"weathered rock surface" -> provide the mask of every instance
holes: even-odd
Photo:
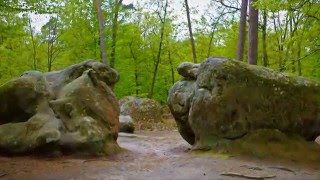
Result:
[[[185,63],[181,63],[177,68],[178,73],[182,76],[186,78],[195,80],[197,77],[198,67],[199,69],[199,64],[196,64],[188,62],[183,62]]]
[[[20,77],[12,80],[0,87],[0,151],[7,153],[27,153],[43,149],[61,149],[80,151],[94,154],[107,153],[111,153],[115,151],[119,148],[116,142],[119,128],[119,107],[118,102],[110,88],[118,81],[118,73],[106,65],[90,60],[89,60],[57,72],[43,73],[35,71],[27,71]]]
[[[133,120],[130,116],[126,115],[127,116],[121,115],[119,116],[120,128],[120,132],[133,133],[135,129],[134,121]]]
[[[320,136],[318,136],[315,140],[316,143],[320,145]]]
[[[120,108],[120,114],[123,115],[128,115],[132,117],[135,122],[142,121],[150,121],[157,122],[161,121],[162,113],[162,106],[156,101],[151,99],[145,98],[140,98],[129,96],[123,98],[119,100]]]
[[[262,67],[248,65],[244,63],[223,58],[209,58],[201,63],[197,73],[196,79],[190,79],[190,75],[180,73],[186,78],[175,83],[169,91],[169,96],[168,101],[170,109],[175,118],[181,134],[184,139],[196,147],[200,148],[213,146],[221,140],[226,140],[238,139],[255,130],[260,129],[274,129],[286,134],[296,134],[301,136],[308,140],[314,140],[320,133],[320,87],[318,83],[301,77],[290,76]]]
[[[191,105],[192,99],[194,95],[194,91],[196,87],[196,84],[194,80],[182,80],[177,82],[173,85],[169,91],[169,98],[168,96],[169,107],[174,117],[178,127],[179,132],[181,135],[186,141],[192,145],[195,143],[195,136],[193,131],[188,121],[189,117],[189,111],[191,107]]]

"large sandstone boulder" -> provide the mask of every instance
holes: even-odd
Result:
[[[198,66],[179,66],[179,68],[189,68],[190,75],[187,70],[177,70],[184,78],[173,85],[169,92],[168,102],[170,109],[176,120],[180,133],[184,139],[197,148],[208,147],[213,146],[221,140],[231,140],[241,138],[247,134],[259,129],[271,129],[278,130],[286,134],[296,134],[301,136],[308,140],[314,140],[320,133],[320,87],[318,83],[301,77],[291,76],[276,72],[263,67],[248,65],[244,63],[224,58],[208,58]],[[198,67],[197,76],[194,75],[195,68],[190,71],[190,67],[194,67]]]
[[[161,121],[162,113],[162,108],[161,104],[154,100],[146,98],[140,98],[129,96],[123,98],[119,100],[120,108],[120,114],[123,115],[128,115],[132,117],[135,122],[144,121],[148,121],[157,122]]]
[[[56,72],[44,73],[33,71],[26,72],[20,77],[12,80],[0,87],[0,151],[7,153],[27,153],[42,149],[59,149],[72,150],[96,154],[107,153],[111,153],[115,151],[119,148],[116,142],[119,126],[119,109],[118,102],[111,88],[118,80],[118,73],[106,65],[90,60],[89,60]]]

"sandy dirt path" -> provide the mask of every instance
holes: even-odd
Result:
[[[320,179],[320,167],[304,167],[293,163],[271,162],[262,162],[256,159],[245,159],[238,157],[210,156],[196,155],[190,152],[190,147],[180,136],[178,132],[174,131],[141,131],[134,135],[120,134],[118,141],[119,145],[127,150],[115,156],[91,158],[69,156],[64,156],[56,158],[16,157],[0,157],[0,179],[65,179],[69,180],[96,179],[110,179],[117,180],[134,179],[138,180],[147,179],[228,179],[239,179],[242,177],[233,177],[220,175],[223,173],[235,173],[253,177],[274,176],[272,179]]]

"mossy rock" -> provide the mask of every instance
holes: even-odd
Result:
[[[119,100],[120,108],[120,114],[123,115],[128,115],[132,117],[135,122],[144,121],[157,122],[161,121],[162,117],[162,107],[160,103],[154,100],[146,98],[140,98],[129,96],[123,98]]]
[[[120,149],[116,141],[119,129],[119,107],[118,102],[112,90],[112,86],[118,81],[118,73],[104,64],[90,60],[72,66],[60,71],[45,73],[34,71],[27,71],[20,77],[12,80],[0,87],[0,152],[16,154],[45,151],[66,150],[76,152],[82,152],[92,154],[101,154],[113,152],[117,149]],[[47,147],[58,147],[51,149]],[[113,149],[106,149],[111,146]]]
[[[306,141],[301,137],[297,135],[293,134],[285,134],[278,130],[266,129],[258,129],[260,130],[253,131],[249,133],[242,138],[234,140],[220,139],[213,144],[211,144],[206,147],[193,147],[195,154],[200,155],[206,156],[223,157],[227,158],[230,157],[239,156],[243,158],[252,158],[269,161],[268,160],[281,162],[285,163],[289,163],[294,162],[295,164],[299,164],[309,166],[314,166],[316,167],[320,165],[320,146],[315,143],[311,141]]]
[[[239,139],[252,132],[259,129],[265,129],[278,130],[285,134],[295,134],[302,137],[306,140],[314,140],[320,133],[320,88],[319,83],[302,77],[288,75],[281,73],[262,67],[249,65],[245,63],[224,58],[208,58],[199,65],[196,80],[185,78],[175,84],[169,91],[168,103],[178,125],[181,135],[191,144],[197,147],[206,147],[229,140]],[[194,141],[190,140],[194,135]]]

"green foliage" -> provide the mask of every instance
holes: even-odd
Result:
[[[72,0],[68,1],[54,0],[47,1],[41,0],[2,0],[0,4],[0,83],[4,83],[10,79],[18,76],[25,70],[34,69],[42,71],[56,70],[87,59],[94,59],[100,61],[100,52],[98,22],[93,2],[89,0]],[[267,29],[267,53],[269,61],[269,67],[275,69],[320,80],[320,40],[319,36],[320,26],[319,2],[315,0],[305,0],[301,1],[295,0],[286,1],[278,0],[260,0],[255,5],[258,9],[267,11],[268,24]],[[132,95],[146,98],[149,93],[160,40],[161,22],[160,18],[163,14],[163,4],[159,1],[145,2],[140,2],[134,5],[122,5],[119,12],[117,44],[116,48],[115,67],[120,75],[120,81],[114,89],[118,97]],[[209,56],[223,56],[235,59],[237,49],[239,18],[239,11],[222,5],[217,1],[212,1],[203,15],[197,9],[191,10],[191,17],[194,29],[197,55],[199,62]],[[154,89],[154,99],[166,103],[167,93],[172,83],[180,78],[175,69],[181,62],[188,61],[192,62],[192,55],[190,41],[183,31],[187,28],[178,16],[174,9],[174,1],[169,1],[168,18],[165,25],[165,35],[157,77]],[[105,19],[107,48],[108,58],[110,58],[112,35],[112,30],[115,0],[104,1],[102,6]],[[50,21],[41,28],[41,32],[37,32],[34,28],[29,28],[30,12],[41,14],[50,14]],[[263,65],[262,42],[260,43],[258,64]],[[202,16],[200,20],[195,20],[195,13]],[[261,42],[262,36],[260,31],[259,40]]]

